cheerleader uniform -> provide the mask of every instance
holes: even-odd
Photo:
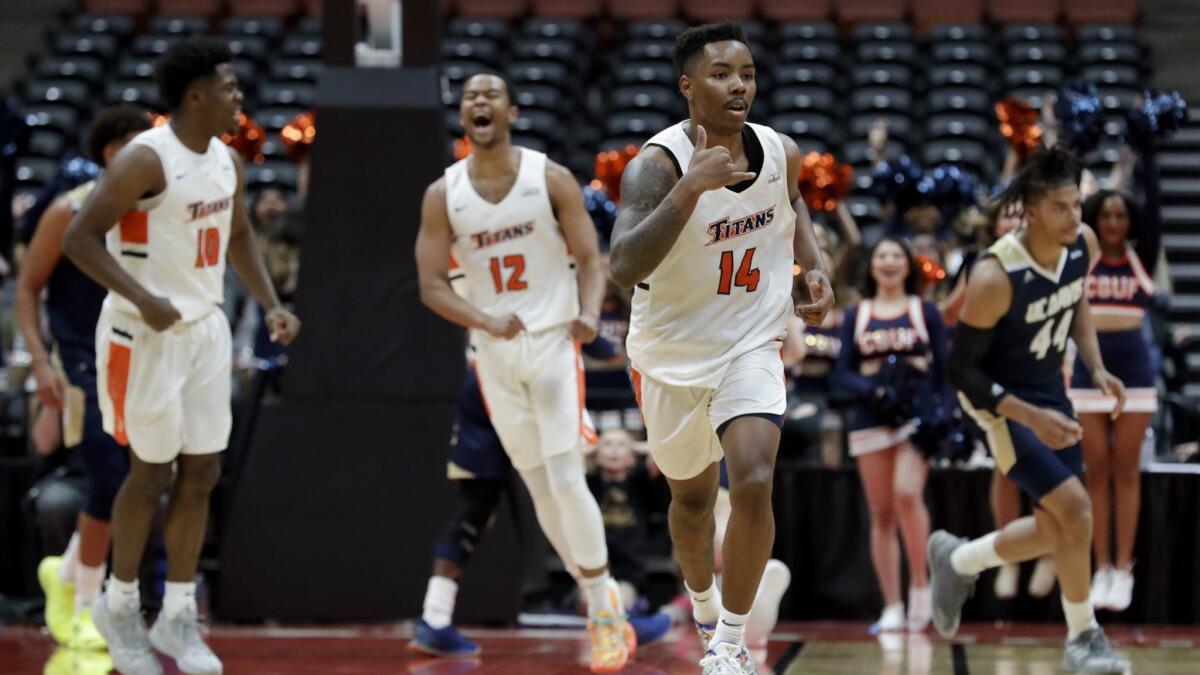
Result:
[[[881,371],[889,356],[901,357],[925,374],[918,386],[939,392],[943,380],[942,369],[945,353],[945,334],[939,310],[932,303],[910,295],[905,313],[893,318],[876,317],[870,300],[865,300],[848,310],[844,318],[834,386],[854,394],[856,401],[846,412],[850,456],[857,456],[886,449],[909,439],[917,429],[914,419],[899,427],[895,427],[881,419],[873,404],[877,399],[877,391],[882,385]]]

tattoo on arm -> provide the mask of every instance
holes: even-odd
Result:
[[[614,226],[612,241],[611,268],[613,280],[620,286],[628,288],[643,280],[660,264],[672,247],[693,211],[698,196],[675,188],[681,184],[673,175],[673,171],[650,157],[643,156],[631,162],[622,179],[623,203]]]

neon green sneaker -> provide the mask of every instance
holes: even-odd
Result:
[[[38,568],[38,578],[46,599],[44,614],[46,625],[55,641],[62,645],[67,645],[71,635],[71,623],[75,610],[75,584],[60,579],[59,572],[63,559],[58,556],[48,556],[41,561]]]
[[[97,629],[92,618],[91,608],[85,607],[77,609],[71,621],[71,632],[68,647],[74,650],[91,651],[107,651],[107,642]]]
[[[113,670],[113,662],[106,652],[89,651],[82,652],[70,650],[64,647],[58,647],[45,665],[43,671],[43,675],[107,675]]]

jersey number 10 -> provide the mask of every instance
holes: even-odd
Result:
[[[731,284],[746,288],[747,292],[753,292],[757,289],[760,277],[760,269],[752,267],[755,248],[746,249],[735,277],[734,272],[734,254],[731,250],[722,252],[720,263],[720,279],[717,294],[726,295],[731,295]]]
[[[195,267],[200,268],[216,266],[220,261],[220,232],[218,228],[208,228],[197,231],[197,255]]]
[[[1057,329],[1053,329],[1054,318],[1049,318],[1035,336],[1030,345],[1030,350],[1038,360],[1044,359],[1052,343],[1059,352],[1065,351],[1067,339],[1070,332],[1074,309],[1065,312],[1059,321]]]

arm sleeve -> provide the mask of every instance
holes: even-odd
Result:
[[[1160,200],[1161,196],[1159,170],[1153,148],[1142,151],[1141,162],[1144,201],[1143,212],[1143,221],[1136,249],[1138,257],[1149,274],[1153,277],[1158,260],[1158,252],[1161,241],[1162,227]]]
[[[1007,394],[1004,389],[982,370],[979,364],[990,348],[994,334],[994,328],[981,329],[960,322],[956,328],[955,337],[947,359],[946,372],[949,383],[957,390],[962,392],[974,407],[996,413],[996,407]]]
[[[834,374],[834,384],[853,393],[857,398],[869,400],[873,399],[876,386],[871,379],[859,374],[859,355],[854,335],[859,307],[856,305],[848,309],[843,320],[840,333],[841,347],[836,364]]]

